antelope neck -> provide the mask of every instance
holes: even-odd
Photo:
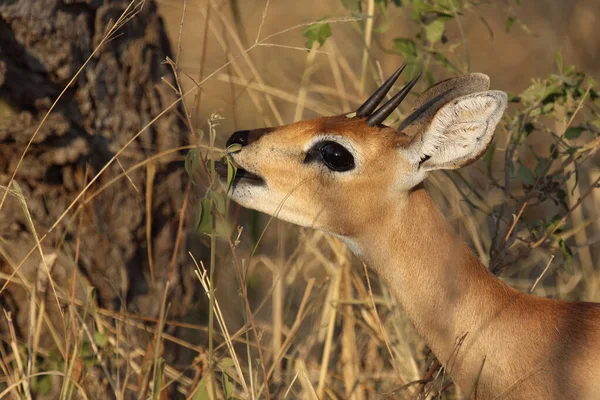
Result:
[[[458,338],[480,329],[515,298],[515,292],[491,274],[479,261],[469,248],[452,229],[424,189],[418,188],[409,194],[405,205],[387,215],[379,224],[371,224],[372,229],[354,240],[356,249],[363,261],[382,277],[415,326],[441,362],[447,362],[456,348]]]

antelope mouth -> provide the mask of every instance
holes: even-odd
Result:
[[[237,169],[232,183],[234,186],[241,182],[243,182],[254,185],[264,185],[265,181],[262,177],[256,174],[242,168],[236,165]],[[215,170],[220,178],[226,181],[228,176],[228,166],[226,162],[219,161],[215,161],[214,166],[215,166]]]

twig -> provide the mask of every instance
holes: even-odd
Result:
[[[255,44],[258,44],[260,37],[261,32],[264,25],[267,14],[268,8],[269,8],[270,0],[266,0],[265,6],[263,10],[261,21],[256,37],[255,42]]]
[[[591,194],[593,190],[597,188],[600,183],[600,175],[591,185],[588,189],[578,200],[573,207],[571,207],[568,211],[554,227],[551,231],[547,232],[543,237],[533,244],[531,246],[532,249],[539,247],[542,244],[564,224],[569,216],[575,209],[581,205],[585,198]]]
[[[182,40],[184,21],[187,5],[187,0],[183,0],[183,7],[181,19],[179,28],[179,32],[177,50],[175,61],[176,65],[178,63],[180,54],[182,49]]]
[[[514,219],[505,236],[502,244],[498,250],[498,254],[500,254],[506,245],[506,244],[510,238],[515,228],[525,209],[528,205],[528,201],[524,201],[523,205],[521,206],[520,210]]]
[[[535,281],[530,290],[530,293],[532,293],[537,285],[545,274],[549,268],[555,256],[552,254],[545,268],[540,275]]]

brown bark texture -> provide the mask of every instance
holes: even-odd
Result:
[[[135,16],[124,25],[111,40],[104,44],[60,100],[41,127],[17,172],[15,179],[22,191],[38,237],[43,236],[86,185],[136,133],[178,98],[173,89],[160,80],[164,76],[173,76],[170,67],[161,62],[170,54],[168,41],[154,2],[146,1]],[[187,181],[180,151],[153,163],[155,171],[143,166],[112,184],[86,205],[80,201],[44,240],[41,245],[58,292],[69,296],[75,268],[79,273],[77,300],[86,301],[86,288],[94,288],[96,305],[110,310],[123,310],[145,316],[158,317],[166,280],[171,277],[170,292],[178,295],[170,297],[169,317],[182,316],[191,302],[190,279],[181,279],[183,254],[179,254],[174,265],[170,265]],[[117,0],[0,0],[0,199],[26,146],[53,102],[100,42],[109,27],[119,18],[129,2]],[[20,269],[0,295],[0,307],[10,311],[19,335],[27,337],[31,289],[46,299],[48,314],[60,338],[67,337],[59,320],[55,297],[49,285],[39,250],[26,257],[36,242],[26,213],[15,194],[9,192],[0,213],[0,272],[4,274],[0,287],[6,283],[6,278],[25,259]],[[175,106],[139,136],[97,180],[82,199],[122,172],[153,155],[187,143],[187,134]],[[151,214],[150,238],[155,277],[151,282],[147,230],[148,182],[151,186]],[[142,347],[152,338],[152,334],[131,329],[132,342]],[[56,340],[42,334],[40,346],[51,346]],[[8,332],[6,319],[1,317],[0,334]]]

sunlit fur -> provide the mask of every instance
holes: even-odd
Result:
[[[367,223],[370,216],[363,212],[374,204],[382,203],[387,197],[390,205],[397,200],[396,175],[404,169],[408,171],[410,167],[394,149],[407,142],[408,138],[389,128],[370,128],[365,123],[357,124],[355,120],[341,116],[304,121],[278,128],[245,147],[238,153],[232,155],[235,162],[245,169],[258,174],[266,180],[266,185],[258,186],[242,182],[234,186],[230,196],[240,204],[300,225],[322,229],[342,236],[353,236]],[[350,171],[339,173],[331,171],[322,164],[315,162],[305,164],[306,151],[319,139],[335,139],[352,152],[355,158],[356,168]],[[390,170],[389,165],[397,165],[397,170]]]
[[[403,128],[408,135],[385,126],[369,127],[363,118],[340,116],[314,119],[276,128],[256,138],[231,157],[239,166],[262,177],[266,183],[259,185],[240,179],[228,193],[239,204],[303,226],[324,230],[344,240],[354,252],[384,279],[418,330],[439,359],[445,365],[465,394],[476,388],[478,399],[600,399],[600,380],[597,369],[600,364],[600,309],[597,304],[560,302],[521,294],[502,283],[487,270],[453,231],[420,184],[430,170],[459,168],[473,162],[485,152],[506,105],[506,94],[487,90],[490,80],[483,74],[471,74],[433,87],[418,98],[415,108],[420,109]],[[334,140],[346,147],[355,156],[356,168],[346,172],[333,172],[320,162],[305,163],[306,153],[312,144],[321,139]]]

